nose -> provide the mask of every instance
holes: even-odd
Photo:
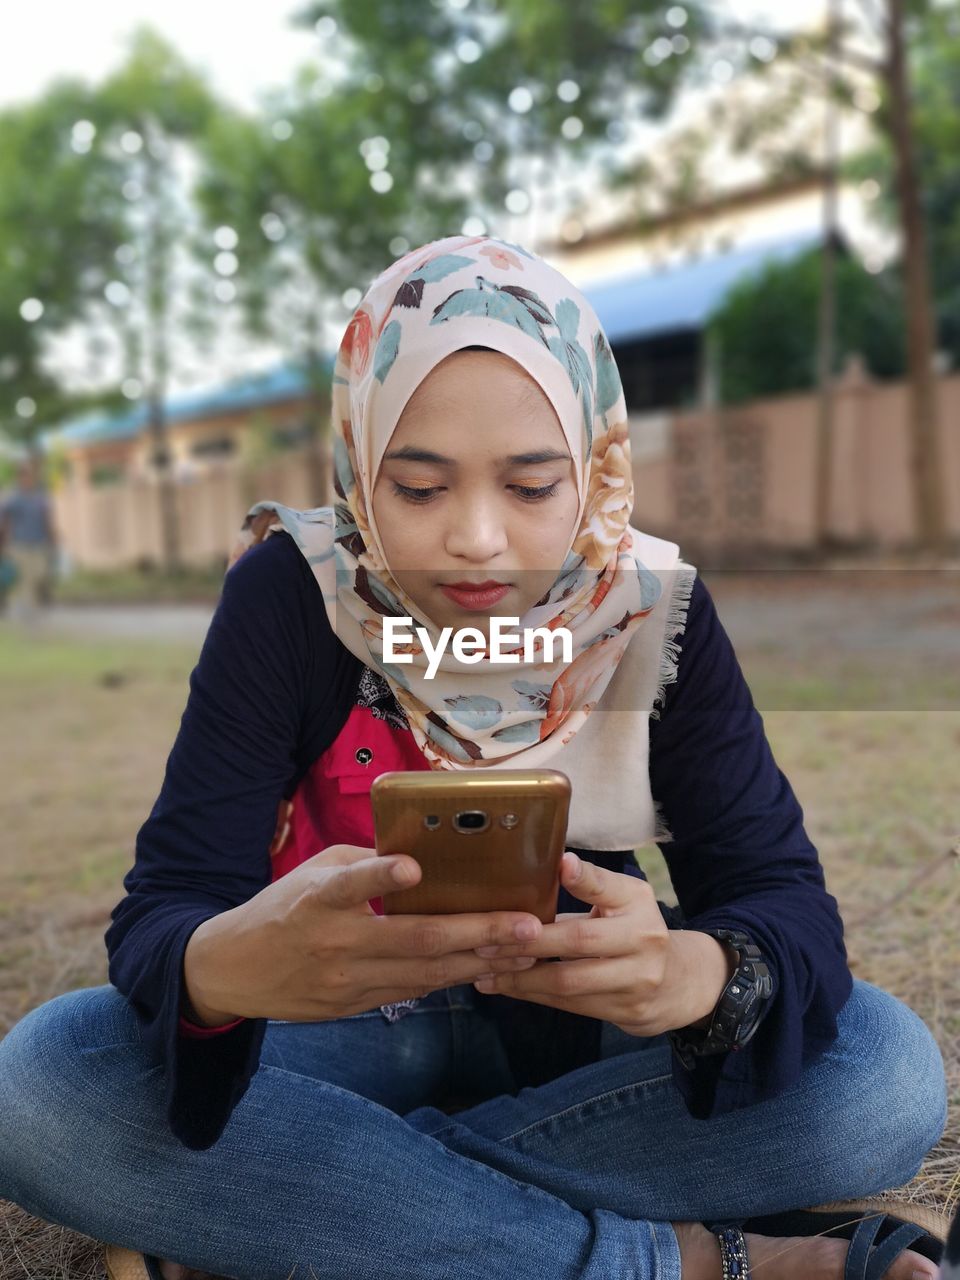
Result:
[[[479,563],[489,562],[509,548],[509,540],[505,523],[496,503],[480,495],[458,505],[445,534],[444,547],[448,555]]]

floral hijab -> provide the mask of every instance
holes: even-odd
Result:
[[[266,500],[250,508],[231,565],[247,547],[279,529],[291,533],[317,577],[332,628],[348,649],[387,680],[430,767],[449,770],[498,763],[515,767],[542,767],[577,733],[601,698],[630,642],[661,597],[661,579],[639,559],[645,537],[629,525],[633,494],[626,406],[614,357],[592,307],[563,275],[526,249],[486,236],[452,236],[417,248],[395,262],[371,283],[344,333],[334,368],[332,402],[336,505],[301,512]],[[448,649],[432,679],[425,678],[429,659],[416,636],[398,651],[411,654],[411,664],[384,662],[383,618],[409,616],[436,641],[440,628],[403,592],[386,562],[372,512],[372,494],[380,462],[407,400],[433,367],[453,352],[475,344],[492,348],[514,359],[537,381],[555,409],[576,467],[580,508],[572,544],[552,586],[520,620],[520,627],[567,627],[573,638],[572,661],[543,661],[543,652],[509,665],[488,660],[465,665]]]

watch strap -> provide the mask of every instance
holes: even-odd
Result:
[[[722,928],[701,930],[734,949],[737,959],[736,966],[717,1002],[707,1029],[683,1028],[667,1033],[684,1066],[691,1070],[697,1057],[739,1050],[749,1042],[759,1025],[773,992],[772,976],[757,945],[741,930]]]

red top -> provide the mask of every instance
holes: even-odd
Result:
[[[291,801],[281,803],[277,830],[271,847],[272,883],[327,847],[338,843],[374,849],[375,838],[369,792],[373,779],[385,772],[395,770],[429,770],[429,765],[410,730],[397,728],[375,715],[369,707],[355,705],[336,739],[315,761],[301,781]],[[203,1038],[224,1033],[243,1022],[243,1017],[210,1028],[196,1024],[180,1015],[179,1028],[181,1035]],[[369,900],[375,913],[383,915],[381,898]],[[363,749],[372,753],[368,758]]]

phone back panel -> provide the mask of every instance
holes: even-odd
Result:
[[[378,854],[408,853],[419,862],[423,874],[418,886],[383,895],[384,914],[411,913],[436,914],[498,910],[529,911],[548,924],[555,919],[561,857],[564,850],[571,789],[568,777],[556,769],[437,772],[386,772],[375,779],[370,789]],[[461,829],[455,818],[461,813],[486,815],[483,829]]]

